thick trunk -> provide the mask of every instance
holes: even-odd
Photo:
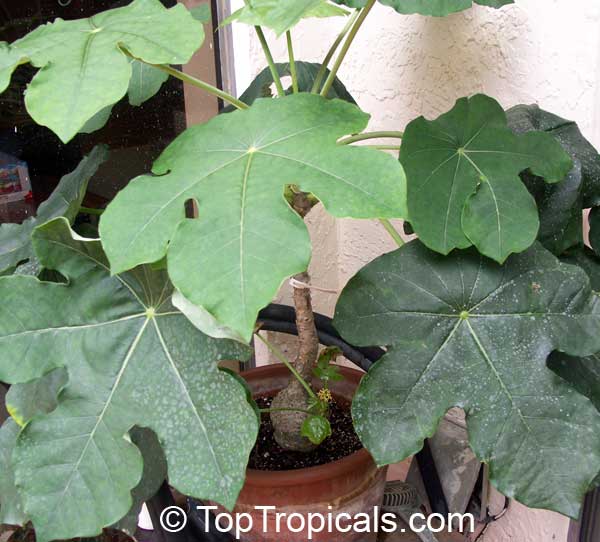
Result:
[[[298,285],[293,287],[293,296],[296,313],[296,321],[298,332],[298,351],[294,363],[296,369],[308,383],[312,377],[312,371],[317,362],[319,350],[319,343],[312,306],[310,289],[301,285],[308,285],[310,281],[308,273],[304,272],[295,276]],[[271,413],[275,439],[285,449],[296,451],[311,451],[315,446],[306,437],[302,437],[300,433],[302,424],[307,416],[304,412],[285,411]],[[308,397],[306,391],[298,381],[292,377],[289,385],[274,398],[271,408],[287,408],[306,409],[308,405]],[[310,211],[312,204],[303,194],[296,194],[292,203],[295,210],[303,217]]]

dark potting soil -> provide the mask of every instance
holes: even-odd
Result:
[[[273,426],[268,413],[263,413],[257,441],[250,455],[249,467],[252,469],[274,471],[293,470],[326,464],[343,458],[353,453],[361,448],[361,444],[354,430],[349,406],[335,402],[330,403],[329,419],[333,434],[328,438],[312,452],[294,452],[285,450],[278,445],[274,438]],[[255,401],[261,409],[269,408],[272,401],[270,397],[259,397]]]

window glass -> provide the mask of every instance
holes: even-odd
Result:
[[[202,95],[195,89],[184,89],[180,81],[172,77],[164,84],[159,93],[140,107],[132,107],[125,98],[115,106],[110,119],[105,127],[91,134],[79,134],[65,146],[49,129],[36,125],[27,114],[23,100],[23,92],[36,70],[27,64],[16,69],[9,89],[0,96],[0,222],[20,222],[35,213],[38,205],[46,199],[62,176],[74,169],[83,157],[98,143],[108,143],[112,155],[91,181],[84,205],[90,207],[103,207],[131,178],[149,171],[152,163],[160,153],[189,123],[206,120],[217,112],[216,99]],[[104,10],[130,4],[129,0],[0,0],[0,41],[11,42],[23,36],[41,24],[52,21],[56,18],[71,19],[87,17]],[[206,28],[207,42],[185,70],[214,84],[215,80],[215,66],[211,29]],[[202,2],[194,0],[185,0],[184,4],[192,8]],[[175,5],[175,0],[163,0],[166,7]]]

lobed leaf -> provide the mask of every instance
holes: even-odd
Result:
[[[222,328],[226,328],[246,341],[251,337],[259,309],[271,302],[284,278],[306,270],[310,256],[309,236],[303,221],[289,206],[283,196],[285,186],[293,184],[303,191],[313,193],[334,217],[385,218],[406,216],[404,175],[401,166],[389,155],[372,149],[336,145],[336,140],[347,133],[361,132],[369,118],[352,104],[303,93],[282,98],[257,100],[250,109],[216,117],[207,123],[189,128],[168,147],[154,165],[155,176],[139,176],[117,195],[101,218],[100,227],[102,240],[114,274],[168,256],[168,272],[175,286],[188,301],[203,308]],[[185,219],[185,204],[189,199],[198,202],[199,219]]]
[[[31,234],[36,226],[59,216],[64,216],[71,222],[75,219],[86,192],[88,183],[102,163],[106,161],[109,153],[106,146],[101,145],[95,147],[88,156],[84,158],[75,170],[62,178],[54,191],[47,200],[40,205],[36,217],[30,217],[21,224],[6,223],[0,225],[0,275],[13,270],[19,263],[33,258],[33,251],[31,245]]]
[[[479,5],[496,8],[500,8],[506,5],[514,3],[514,0],[379,0],[381,4],[392,7],[399,13],[404,14],[417,14],[441,17],[468,9],[472,7],[473,2]],[[366,6],[366,0],[332,0],[339,4],[344,4],[350,7],[359,8]]]
[[[17,483],[39,540],[94,536],[126,515],[132,506],[131,490],[139,485],[142,474],[142,460],[139,449],[126,436],[134,425],[147,427],[157,434],[167,458],[170,483],[183,493],[219,502],[231,508],[244,481],[246,461],[257,434],[257,419],[241,385],[217,368],[217,360],[247,357],[248,349],[234,342],[211,339],[198,331],[171,303],[172,288],[164,272],[145,267],[112,277],[99,240],[88,240],[75,235],[62,217],[37,228],[33,235],[34,248],[43,267],[60,272],[69,283],[40,282],[36,277],[16,276],[0,278],[3,317],[0,321],[0,380],[11,383],[25,382],[39,377],[58,366],[67,368],[70,380],[60,394],[57,408],[44,417],[35,417],[20,434],[13,457]]]
[[[411,225],[424,244],[436,251],[446,255],[455,248],[466,248],[474,244],[482,254],[502,263],[510,254],[526,250],[535,240],[540,226],[535,202],[519,178],[519,173],[527,169],[551,183],[562,181],[574,164],[557,141],[551,135],[541,132],[529,132],[516,137],[508,127],[505,113],[496,101],[483,95],[459,99],[452,110],[431,122],[422,117],[411,122],[405,131],[399,158],[407,174],[408,207]]]
[[[546,358],[556,349],[574,356],[588,356],[600,350],[600,307],[583,270],[562,263],[538,244],[500,266],[471,250],[457,252],[445,257],[428,250],[418,240],[367,265],[346,286],[336,308],[334,324],[346,340],[357,345],[388,345],[387,354],[375,364],[361,383],[352,407],[356,431],[379,465],[395,463],[417,452],[451,407],[461,407],[466,411],[470,445],[478,459],[489,464],[491,481],[502,493],[531,507],[546,508],[577,518],[583,497],[600,470],[600,415],[589,401],[546,367]],[[565,463],[565,449],[573,462]]]
[[[225,25],[235,21],[255,26],[264,26],[273,30],[279,36],[297,24],[301,19],[315,17],[323,18],[348,14],[345,10],[334,5],[325,0],[251,0],[221,23]]]
[[[49,127],[65,143],[72,139],[94,115],[117,102],[127,93],[132,73],[131,61],[124,51],[150,64],[185,64],[202,44],[204,37],[203,27],[181,4],[167,10],[159,0],[134,0],[130,5],[105,11],[90,18],[66,21],[59,19],[39,27],[10,45],[0,45],[0,91],[4,91],[16,66],[28,62],[40,69],[29,85],[25,97],[25,104],[30,115],[38,124]]]

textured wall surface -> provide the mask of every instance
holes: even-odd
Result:
[[[372,115],[370,130],[402,130],[410,120],[420,115],[432,118],[451,108],[457,98],[481,92],[494,96],[505,108],[520,103],[538,103],[541,107],[576,121],[589,139],[600,147],[600,3],[596,0],[516,0],[516,4],[499,10],[480,7],[442,19],[400,15],[388,8],[378,5],[369,16],[339,75],[363,109]],[[315,249],[311,268],[316,285],[341,288],[357,269],[380,254],[395,248],[378,223],[365,221],[333,220],[317,210],[311,217],[310,227]],[[550,512],[530,511],[516,503],[502,520],[488,529],[484,542],[566,542],[568,521]],[[344,23],[340,20],[327,22],[313,19],[302,23],[294,33],[296,59],[319,61]],[[260,48],[250,27],[234,25],[237,85],[241,91],[265,65]],[[315,293],[315,303],[320,312],[331,313],[335,303],[334,295]],[[268,35],[276,60],[286,61],[285,42]],[[289,295],[282,291],[282,300]]]

